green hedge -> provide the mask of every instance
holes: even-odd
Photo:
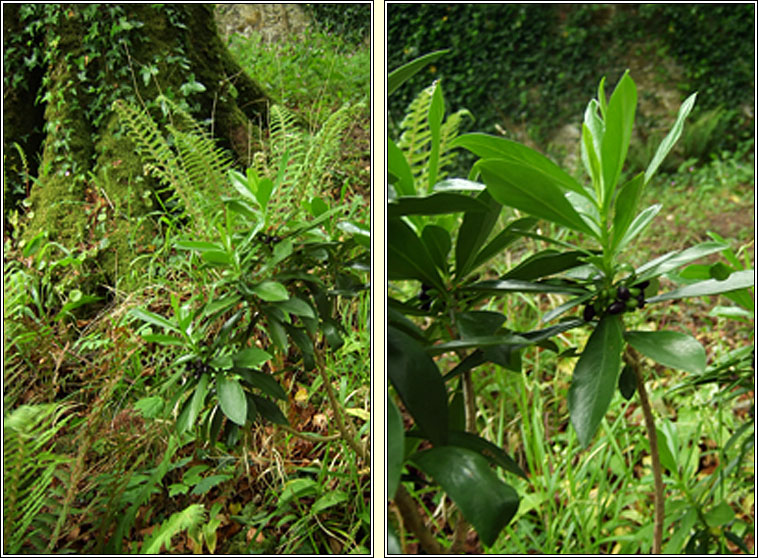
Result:
[[[324,31],[337,33],[350,43],[359,43],[370,36],[371,16],[371,4],[356,4],[338,3],[336,4],[306,4],[305,8],[316,24]]]
[[[394,131],[414,94],[440,77],[449,110],[468,108],[478,120],[472,126],[478,130],[494,132],[494,123],[528,123],[530,136],[540,143],[558,126],[581,113],[588,99],[595,94],[599,77],[606,74],[609,87],[613,87],[623,71],[623,59],[631,44],[658,44],[658,52],[674,58],[684,69],[686,82],[678,84],[683,95],[699,90],[698,111],[726,103],[746,103],[752,100],[754,4],[708,5],[670,4],[663,5],[479,4],[387,4],[387,14],[389,71],[427,52],[448,48],[452,51],[406,84],[390,100],[390,134]]]

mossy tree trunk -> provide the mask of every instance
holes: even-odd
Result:
[[[29,207],[23,237],[27,242],[43,232],[50,240],[87,255],[89,280],[114,285],[140,249],[152,242],[155,230],[147,216],[155,207],[151,200],[156,186],[124,132],[112,107],[115,101],[123,100],[148,111],[157,122],[168,122],[156,100],[161,94],[189,110],[197,121],[207,123],[220,146],[229,149],[242,166],[247,163],[267,113],[268,96],[234,61],[217,33],[212,5],[197,4],[151,5],[76,4],[54,5],[4,4],[5,27],[4,56],[5,79],[4,144],[6,156],[6,212],[27,195],[26,166],[32,179],[25,205]]]

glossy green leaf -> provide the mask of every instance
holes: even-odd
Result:
[[[494,334],[506,320],[506,316],[502,312],[488,311],[469,311],[456,314],[455,319],[459,334],[462,339],[465,339],[482,336],[489,336]]]
[[[517,161],[501,159],[485,159],[477,162],[474,168],[480,172],[493,198],[502,204],[518,209],[536,217],[559,224],[574,230],[595,236],[594,232],[584,221],[564,195],[564,192],[551,176],[543,172],[537,167],[529,166]]]
[[[422,239],[437,268],[444,272],[448,269],[447,260],[451,247],[451,242],[450,233],[444,228],[437,225],[426,225],[422,232]]]
[[[424,472],[432,477],[445,491],[461,511],[466,520],[475,528],[483,544],[489,546],[493,545],[501,530],[507,525],[516,513],[519,503],[518,495],[513,488],[502,481],[490,468],[486,459],[477,453],[464,448],[448,446],[437,447],[414,454],[410,460]]]
[[[638,280],[641,281],[655,277],[673,270],[687,263],[720,251],[728,247],[728,245],[720,242],[705,242],[681,251],[668,253],[639,267],[636,271]]]
[[[616,198],[614,206],[614,215],[611,233],[612,235],[611,252],[621,251],[620,244],[628,244],[630,239],[625,240],[627,230],[634,219],[644,185],[644,175],[641,172],[625,184],[620,190]]]
[[[269,302],[274,302],[288,300],[289,298],[289,294],[285,286],[278,282],[269,280],[260,283],[251,289],[253,293],[263,300]]]
[[[453,446],[466,448],[476,452],[486,458],[489,462],[523,478],[528,480],[527,475],[516,462],[503,449],[489,441],[474,434],[463,431],[451,431],[449,434],[449,445]]]
[[[343,346],[345,342],[340,333],[337,322],[330,318],[328,318],[323,321],[321,328],[325,338],[331,350],[336,350]]]
[[[417,58],[410,62],[390,72],[387,77],[387,96],[391,95],[405,82],[427,65],[433,62],[450,51],[446,49],[444,50],[436,51]]]
[[[247,417],[247,402],[244,392],[237,379],[229,378],[222,374],[216,375],[216,386],[221,409],[229,419],[240,426],[244,425]]]
[[[302,316],[310,318],[315,318],[316,316],[314,310],[308,303],[301,299],[296,297],[293,297],[287,300],[275,303],[276,307],[287,312],[298,316]]]
[[[541,293],[574,294],[581,295],[586,293],[583,288],[560,281],[551,282],[547,281],[528,281],[513,279],[508,279],[504,280],[489,280],[477,282],[465,288],[468,290],[491,292],[536,292]]]
[[[684,121],[694,106],[697,94],[696,93],[688,97],[680,107],[676,121],[667,135],[659,146],[654,156],[645,172],[645,184],[647,184],[655,173],[660,165],[681,135],[684,125]]]
[[[502,279],[531,280],[556,274],[578,266],[584,263],[581,259],[586,255],[582,252],[576,251],[571,251],[559,252],[552,249],[548,249],[536,253],[529,256],[501,277]]]
[[[645,209],[636,216],[629,226],[625,234],[614,248],[619,251],[623,250],[626,246],[648,226],[659,212],[662,206],[659,204],[655,204]]]
[[[409,164],[405,156],[402,151],[392,140],[388,138],[388,146],[387,157],[388,173],[390,181],[393,185],[398,195],[403,196],[414,196],[416,192],[413,175]]]
[[[665,366],[697,374],[701,374],[704,370],[706,365],[706,352],[702,345],[691,335],[672,331],[627,331],[624,335],[625,340],[635,349],[649,358]]]
[[[451,142],[450,147],[462,147],[470,151],[482,159],[505,159],[520,162],[526,166],[533,167],[564,190],[574,191],[588,198],[588,192],[569,174],[544,155],[520,143],[501,137],[480,133],[470,133],[458,136]]]
[[[195,250],[200,252],[217,251],[222,251],[224,250],[223,246],[217,243],[194,241],[176,241],[173,248],[187,250]]]
[[[625,365],[619,377],[618,385],[619,387],[619,391],[626,400],[630,400],[636,391],[637,383],[636,376],[632,367],[628,365]]]
[[[237,295],[233,295],[229,296],[226,296],[212,301],[205,306],[202,312],[203,316],[210,316],[227,310],[236,304],[241,300],[241,296]]]
[[[648,302],[656,302],[667,300],[701,296],[707,296],[735,291],[748,288],[754,288],[755,284],[755,274],[753,269],[736,271],[723,281],[712,279],[691,284],[657,296],[650,298]]]
[[[232,257],[225,251],[220,251],[215,250],[211,251],[206,251],[202,252],[202,258],[209,263],[213,265],[226,266],[232,265],[233,261]]]
[[[627,70],[619,81],[608,103],[605,113],[605,132],[602,139],[602,162],[605,191],[605,208],[610,206],[611,199],[623,167],[630,141],[637,103],[637,94],[636,87]]]
[[[735,515],[734,511],[726,501],[722,500],[722,501],[705,513],[705,520],[709,527],[714,528],[720,527],[728,523],[734,519]]]
[[[405,437],[402,417],[393,400],[388,395],[387,402],[387,431],[386,435],[387,445],[387,467],[386,471],[387,485],[387,499],[393,499],[400,481],[404,458]]]
[[[206,373],[203,373],[200,378],[194,392],[190,403],[188,416],[185,423],[180,426],[177,422],[177,427],[180,433],[192,428],[198,415],[203,409],[208,389],[208,384],[210,379],[210,375]]]
[[[502,209],[502,205],[495,201],[485,189],[478,194],[477,198],[488,209],[484,212],[466,212],[458,231],[455,249],[455,259],[456,263],[455,272],[456,277],[461,278],[466,276],[472,269],[478,253],[487,240],[497,221]]]
[[[486,186],[481,183],[466,179],[458,178],[448,178],[435,184],[433,190],[435,192],[464,192],[479,193],[486,190]]]
[[[157,343],[165,345],[169,345],[180,346],[185,345],[186,341],[180,338],[171,335],[163,334],[149,334],[147,335],[142,335],[143,340],[149,343]]]
[[[319,513],[327,509],[340,504],[348,500],[348,494],[338,490],[327,492],[318,498],[312,505],[311,510],[314,513]]]
[[[677,458],[678,454],[678,443],[675,426],[669,421],[663,421],[660,428],[656,428],[656,436],[660,461],[662,465],[672,473],[676,475],[678,474]]]
[[[246,419],[252,424],[256,420],[258,415],[257,406],[250,392],[245,392],[247,408]]]
[[[428,116],[428,120],[430,136],[429,151],[429,157],[426,166],[426,170],[428,174],[427,192],[431,192],[436,180],[439,169],[440,130],[444,116],[444,102],[442,92],[441,84],[438,79],[435,84],[429,109]]]
[[[469,269],[472,271],[488,261],[491,258],[501,253],[511,244],[518,239],[535,226],[538,220],[531,217],[522,217],[511,222],[502,230],[479,251]]]
[[[437,366],[421,345],[409,336],[391,326],[387,333],[387,370],[389,378],[408,412],[412,415],[419,429],[436,445],[445,445],[447,438],[448,411],[446,390]]]
[[[271,359],[272,357],[269,353],[256,347],[252,347],[241,350],[232,356],[232,359],[235,366],[242,368],[249,368],[251,369],[260,367],[265,362]]]
[[[452,192],[437,192],[424,196],[406,196],[390,201],[387,206],[387,213],[388,219],[393,219],[408,215],[436,215],[469,211],[476,212],[485,212],[489,208],[477,199],[469,195]]]
[[[288,420],[276,404],[266,398],[253,394],[251,396],[255,403],[260,415],[274,424],[289,425]]]
[[[572,424],[583,447],[588,446],[607,410],[616,387],[621,361],[621,353],[623,340],[621,323],[618,316],[608,315],[602,318],[590,337],[575,367],[568,395],[568,405]]]
[[[269,374],[260,371],[245,369],[236,370],[243,381],[252,387],[259,389],[266,394],[281,400],[287,400],[287,394],[278,382]]]
[[[529,340],[521,336],[514,334],[504,334],[502,335],[496,335],[473,337],[469,337],[465,339],[459,339],[437,344],[427,347],[427,352],[432,355],[436,355],[443,354],[447,352],[456,351],[467,349],[492,347],[504,345],[515,345],[520,347],[530,344]]]
[[[149,311],[139,308],[134,308],[130,310],[130,314],[135,317],[153,325],[172,331],[179,332],[179,330],[176,325],[159,315]]]
[[[437,271],[433,260],[426,247],[407,223],[400,219],[389,219],[387,227],[388,251],[388,274],[390,279],[416,279],[439,290],[444,290],[444,285]]]

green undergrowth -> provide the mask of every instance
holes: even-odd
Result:
[[[653,507],[648,495],[655,489],[640,403],[615,395],[595,441],[583,450],[570,424],[567,397],[577,349],[585,344],[589,331],[574,329],[556,337],[558,353],[538,347],[524,351],[521,374],[490,365],[474,375],[478,428],[485,437],[512,455],[528,474],[528,480],[509,478],[522,499],[516,517],[487,552],[494,554],[626,554],[649,553],[653,530]],[[699,548],[698,529],[705,525],[715,537],[726,528],[744,540],[754,525],[754,450],[750,431],[753,393],[741,384],[739,366],[732,366],[718,384],[648,362],[654,378],[649,384],[651,404],[659,420],[659,446],[663,446],[667,496],[663,553],[678,553]],[[638,248],[651,252],[639,260],[681,248],[687,241],[681,236],[716,230],[723,219],[733,221],[728,238],[734,252],[752,262],[753,245],[753,155],[726,155],[707,164],[686,166],[660,180],[647,196],[684,220],[689,215],[698,222],[676,229],[664,211],[653,226],[655,240]],[[667,304],[653,317],[646,308],[638,314],[636,327],[641,330],[670,328],[692,333],[706,348],[710,370],[715,370],[736,351],[743,351],[749,362],[754,339],[753,317],[722,310],[733,306],[723,297],[709,297],[686,304]],[[544,295],[540,300],[518,294],[483,310],[501,311],[509,318],[508,327],[520,332],[550,325],[539,323],[539,317],[565,300],[557,295]],[[489,272],[495,277],[541,247],[536,240],[516,245],[494,264]],[[745,553],[749,550],[724,537],[719,548],[710,547],[712,553]],[[628,489],[632,478],[637,488]]]
[[[369,228],[369,47],[344,50],[327,34],[280,43],[277,48],[314,56],[309,62],[289,60],[289,71],[272,67],[277,55],[262,61],[257,43],[238,40],[232,49],[243,65],[278,97],[278,131],[265,138],[253,171],[231,177],[216,151],[196,127],[184,136],[175,131],[169,145],[145,138],[147,169],[160,174],[167,193],[148,217],[153,237],[137,244],[131,261],[119,261],[123,273],[120,282],[91,294],[80,280],[85,251],[66,249],[40,238],[22,247],[14,236],[4,241],[4,509],[5,551],[25,553],[361,553],[370,552],[370,461],[356,456],[355,443],[369,445],[371,424],[368,268],[364,260]],[[194,380],[180,360],[189,353],[159,327],[180,307],[199,319],[183,332],[209,327],[200,349],[239,321],[230,305],[202,314],[212,301],[235,300],[228,276],[245,265],[261,276],[269,274],[282,282],[264,281],[266,302],[309,301],[267,318],[267,326],[277,319],[297,334],[288,340],[258,325],[244,340],[220,348],[221,355],[268,350],[273,354],[263,368],[278,385],[265,384],[279,399],[261,411],[259,416],[240,429],[225,417],[219,439],[206,439],[201,425],[210,425],[214,406],[195,405],[192,396],[182,399],[181,388]],[[321,289],[295,291],[295,280],[276,277],[299,263],[307,280],[334,252],[343,258],[323,271]],[[304,366],[304,319],[317,305],[329,334],[312,333],[316,366]],[[152,126],[127,105],[117,107],[132,118],[131,133],[147,135]],[[178,414],[192,402],[199,428],[177,429]],[[199,176],[208,181],[221,177],[209,194],[199,196],[191,186]],[[217,378],[206,394],[230,413],[228,394],[216,394]],[[335,406],[343,420],[354,428],[350,441],[338,433]],[[215,243],[209,259],[186,248]],[[64,285],[57,281],[64,271],[70,279]],[[243,319],[260,320],[252,310]]]

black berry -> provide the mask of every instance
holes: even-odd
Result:
[[[628,300],[630,297],[630,293],[629,289],[625,284],[624,286],[623,284],[618,286],[617,291],[618,299],[624,301]]]
[[[594,307],[590,304],[584,307],[583,316],[584,321],[590,321],[596,314]]]
[[[626,303],[617,300],[611,304],[608,308],[608,313],[613,314],[619,314],[623,312],[626,308]]]

